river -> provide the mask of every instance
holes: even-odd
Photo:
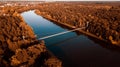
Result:
[[[110,46],[107,44],[93,38],[86,36],[82,34],[78,34],[75,32],[71,32],[69,33],[68,33],[58,36],[46,39],[45,38],[46,47],[58,58],[62,61],[63,65],[63,67],[120,67],[120,47]],[[37,38],[39,38],[50,35],[66,31],[68,31],[69,30],[65,28],[55,24],[52,22],[40,16],[35,14],[34,11],[28,11],[21,14],[24,19],[27,23],[28,24],[33,28],[34,32],[37,36]]]

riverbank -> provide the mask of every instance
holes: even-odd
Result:
[[[118,30],[120,26],[119,25],[119,20],[118,18],[120,17],[119,12],[118,14],[120,8],[119,8],[117,4],[120,4],[118,3],[117,2],[115,6],[114,4],[110,3],[111,4],[105,3],[100,4],[94,3],[88,3],[90,4],[82,3],[78,3],[67,2],[63,3],[49,3],[42,5],[42,7],[37,10],[36,13],[44,17],[45,18],[49,19],[50,21],[54,21],[56,23],[60,24],[64,26],[67,26],[68,28],[72,27],[70,28],[76,28],[80,27],[85,26],[86,28],[82,30],[79,31],[82,32],[88,35],[96,38],[103,41],[119,46],[120,44],[120,31]],[[95,6],[96,4],[96,7],[91,7],[94,6]],[[88,22],[88,26],[86,26],[87,24]],[[101,14],[102,13],[104,14]]]
[[[8,67],[12,66],[19,67],[23,66],[26,67],[32,66],[31,67],[39,66],[48,67],[58,67],[56,66],[60,67],[62,66],[62,62],[59,60],[52,54],[48,51],[45,45],[44,41],[39,41],[37,40],[35,35],[31,27],[26,23],[25,22],[24,20],[19,13],[15,10],[14,9],[13,7],[8,7],[10,8],[4,8],[3,14],[0,15],[0,32],[1,30],[0,35],[0,67]]]

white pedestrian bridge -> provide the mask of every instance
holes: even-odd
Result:
[[[82,28],[77,28],[75,29],[62,32],[50,35],[43,37],[42,37],[37,40],[42,40],[53,37],[61,35],[75,31],[86,28],[84,27],[80,27]]]

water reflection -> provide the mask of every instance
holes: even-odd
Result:
[[[73,39],[78,37],[79,36],[75,36],[68,38],[59,42],[57,42],[46,47],[51,47],[56,46],[65,42]]]
[[[89,37],[88,38],[94,42],[102,47],[112,51],[120,52],[120,47],[117,46],[109,43],[107,43],[103,41],[101,41],[92,37],[87,36]]]

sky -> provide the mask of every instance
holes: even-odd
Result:
[[[0,0],[1,1],[120,1],[120,0]]]
[[[120,0],[53,0],[56,1],[120,1]]]

